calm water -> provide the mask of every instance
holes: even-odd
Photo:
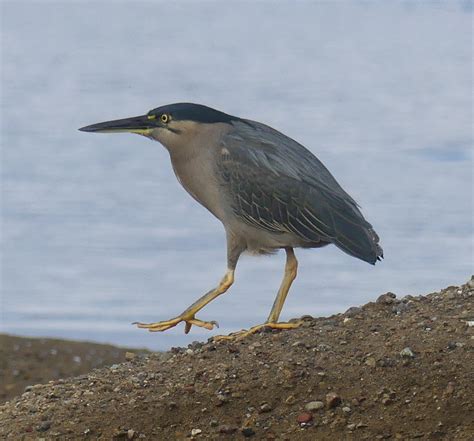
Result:
[[[95,135],[78,132],[77,128],[94,122],[141,114],[158,105],[182,101],[202,102],[230,113],[268,123],[311,148],[359,203],[381,237],[387,259],[375,267],[347,256],[334,247],[299,252],[300,271],[281,317],[330,314],[370,300],[389,290],[401,295],[426,292],[466,281],[473,271],[472,222],[472,131],[471,10],[468,2],[369,5],[297,2],[269,3],[154,2],[110,3],[1,2],[2,7],[2,262],[2,332],[54,336],[163,348],[214,335],[197,329],[185,337],[181,327],[164,334],[150,334],[132,327],[130,321],[166,319],[180,312],[219,280],[225,269],[225,244],[222,226],[190,198],[176,182],[165,150],[158,144],[133,135]],[[281,277],[285,257],[281,254],[269,258],[244,257],[240,262],[235,287],[200,313],[199,318],[218,320],[224,333],[264,321],[270,308]]]

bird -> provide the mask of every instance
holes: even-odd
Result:
[[[127,132],[141,135],[158,142],[168,151],[176,177],[187,192],[222,223],[225,231],[227,248],[227,269],[220,282],[177,316],[167,320],[150,323],[134,322],[138,327],[154,332],[165,331],[183,322],[186,335],[195,326],[210,330],[219,325],[214,321],[205,321],[197,318],[196,314],[214,299],[227,292],[233,283],[238,260],[244,252],[258,255],[275,253],[282,249],[287,253],[283,278],[267,320],[262,324],[230,334],[241,339],[262,329],[291,329],[300,326],[301,322],[279,322],[279,317],[290,288],[297,275],[298,264],[294,248],[319,248],[332,244],[349,255],[373,265],[384,257],[378,236],[370,223],[363,217],[359,205],[339,184],[322,162],[306,147],[268,125],[228,114],[204,105],[191,103],[175,103],[155,108],[143,115],[93,124],[79,129],[84,132],[105,133]]]

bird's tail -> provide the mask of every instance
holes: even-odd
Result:
[[[379,243],[379,237],[370,223],[365,220],[361,212],[357,207],[352,206],[342,210],[338,210],[333,213],[334,226],[336,231],[336,237],[332,240],[335,245],[348,254],[372,264],[383,258],[383,250]]]

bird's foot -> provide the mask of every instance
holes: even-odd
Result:
[[[224,341],[228,340],[239,341],[261,330],[266,329],[278,329],[282,330],[289,329],[293,329],[297,328],[301,326],[303,322],[299,321],[297,322],[266,322],[266,323],[254,326],[247,330],[243,330],[233,333],[232,333],[227,336],[217,336],[212,339],[215,341]]]
[[[160,332],[165,331],[173,327],[182,322],[186,323],[185,324],[185,333],[188,334],[192,326],[193,325],[204,328],[210,330],[214,329],[214,327],[220,327],[216,321],[212,321],[208,322],[197,319],[193,316],[179,316],[170,320],[152,323],[147,323],[133,322],[137,327],[143,329],[147,329],[151,332]]]

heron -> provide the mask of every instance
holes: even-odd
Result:
[[[186,335],[193,325],[210,330],[217,326],[217,322],[198,319],[195,315],[209,303],[226,292],[234,282],[234,276],[239,257],[245,252],[258,255],[274,253],[283,248],[286,253],[286,262],[282,281],[269,315],[264,323],[233,334],[241,338],[263,329],[291,329],[300,326],[301,322],[280,322],[279,317],[291,286],[297,275],[298,264],[294,248],[319,248],[332,244],[349,255],[374,265],[384,255],[379,242],[379,238],[372,226],[363,216],[357,203],[340,185],[319,159],[304,146],[268,125],[228,114],[203,105],[191,103],[176,103],[156,108],[143,115],[93,124],[79,129],[84,132],[107,133],[127,132],[141,135],[161,143],[168,151],[173,169],[178,180],[188,193],[223,223],[227,246],[227,270],[217,286],[206,293],[175,318],[151,323],[134,322],[137,326],[153,332],[165,331],[183,322]]]

